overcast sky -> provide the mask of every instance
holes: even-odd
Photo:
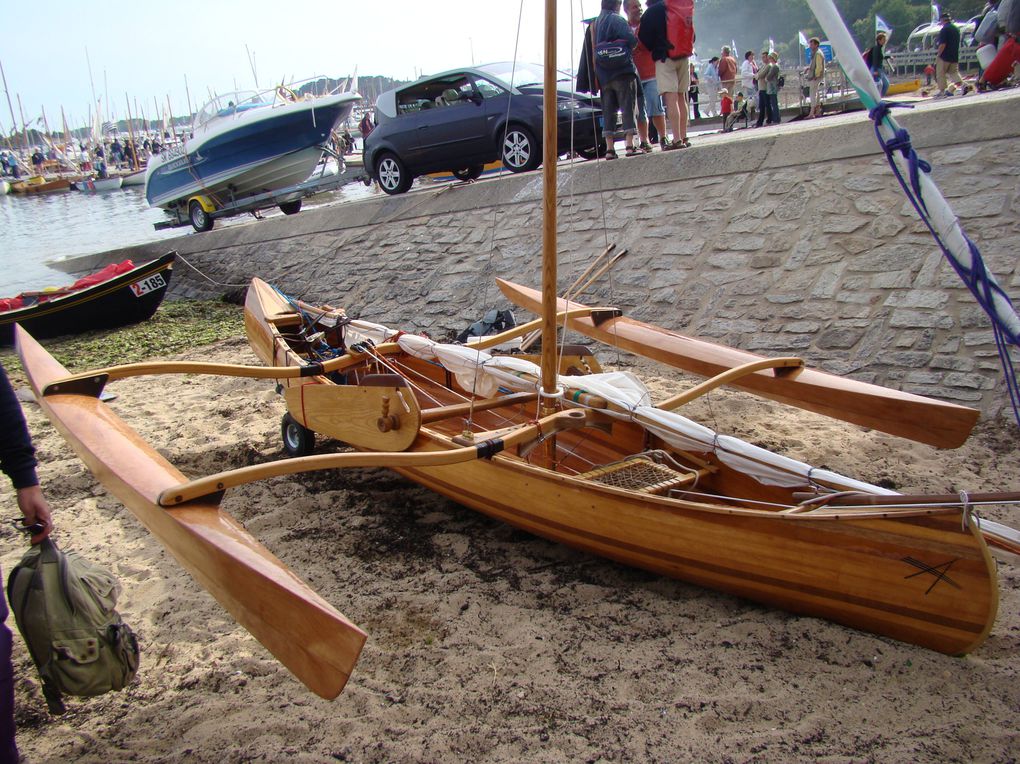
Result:
[[[21,98],[25,119],[30,125],[45,110],[51,130],[59,130],[62,105],[73,128],[85,124],[92,97],[89,72],[108,119],[126,117],[126,96],[152,119],[155,97],[162,107],[169,95],[175,116],[187,113],[186,78],[193,111],[207,100],[208,93],[255,87],[246,47],[253,57],[259,86],[320,75],[342,78],[354,72],[404,78],[461,66],[513,58],[517,37],[518,17],[523,6],[518,61],[542,62],[544,0],[466,0],[458,3],[415,0],[172,0],[161,2],[84,4],[67,0],[49,0],[45,3],[5,2],[0,18],[5,29],[0,55],[15,116],[20,128],[17,95]],[[560,68],[569,68],[577,55],[570,51],[572,29],[577,51],[581,25],[570,20],[598,14],[599,0],[558,0]],[[10,132],[11,118],[6,101],[0,101],[0,127]]]

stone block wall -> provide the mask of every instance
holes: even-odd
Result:
[[[766,355],[800,354],[811,366],[996,412],[1008,404],[989,322],[942,255],[893,178],[867,119],[861,113],[788,126],[779,131],[745,131],[697,142],[693,149],[604,164],[582,163],[560,169],[558,204],[561,290],[611,242],[630,253],[582,299],[590,304],[615,304],[630,315],[675,330]],[[206,297],[235,292],[255,274],[310,301],[329,300],[364,318],[441,337],[457,333],[492,306],[506,307],[492,280],[499,275],[534,286],[539,282],[541,239],[541,175],[534,173],[456,187],[446,187],[328,207],[171,241],[202,276],[183,264],[175,270],[175,296]],[[911,132],[916,148],[934,167],[933,175],[1007,292],[1020,304],[1020,165],[1016,149],[1018,94],[1006,93],[959,103],[931,103],[899,119]],[[166,250],[166,242],[77,260],[66,269],[82,271],[127,255],[139,260]]]

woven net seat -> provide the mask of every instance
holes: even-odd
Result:
[[[698,471],[683,473],[657,463],[645,456],[637,455],[595,469],[581,474],[577,477],[613,487],[649,494],[664,494],[674,488],[690,485],[696,482],[700,475]]]

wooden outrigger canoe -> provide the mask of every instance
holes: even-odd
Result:
[[[980,412],[974,409],[883,387],[813,369],[795,367],[773,371],[761,370],[730,381],[730,385],[770,399],[827,416],[941,448],[957,448],[965,442],[977,421]],[[603,343],[701,376],[712,377],[748,364],[768,360],[759,355],[687,336],[623,316],[613,317],[599,323],[584,315],[567,318],[567,327]],[[541,311],[541,292],[503,279],[497,279],[501,292],[514,304],[535,312]],[[556,310],[587,307],[577,302],[559,299]]]
[[[95,476],[115,496],[156,536],[186,570],[307,687],[324,698],[332,699],[342,692],[367,636],[303,582],[220,507],[220,496],[216,493],[168,510],[159,505],[159,494],[188,480],[97,398],[103,386],[94,380],[62,387],[66,392],[45,395],[46,387],[71,375],[24,330],[17,326],[17,347],[25,372],[43,410]]]
[[[319,400],[326,391],[306,396],[299,391],[325,387],[358,394],[373,386],[376,373],[389,374],[391,389],[414,401],[402,408],[393,397],[386,413],[415,412],[406,424],[415,434],[407,453],[379,454],[376,462],[456,501],[535,534],[618,561],[800,613],[814,615],[951,654],[966,653],[982,643],[992,626],[997,608],[996,570],[982,536],[964,508],[940,506],[883,509],[812,506],[794,494],[844,490],[839,480],[806,479],[801,489],[764,485],[710,453],[695,453],[669,445],[643,422],[608,418],[597,396],[590,396],[585,427],[556,433],[552,460],[542,448],[526,452],[511,449],[454,464],[417,466],[413,460],[462,447],[464,429],[476,429],[475,443],[535,420],[534,405],[522,405],[518,393],[472,398],[456,383],[457,375],[433,360],[422,360],[400,346],[407,338],[343,349],[343,312],[288,301],[268,285],[255,278],[246,299],[246,329],[255,354],[272,367],[297,367],[297,373],[278,380],[285,387],[291,416],[313,431],[321,429],[316,411],[301,411],[301,400]],[[309,337],[318,342],[330,333],[337,355],[332,362],[311,359]],[[344,438],[343,428],[334,419],[320,424],[335,437]],[[351,427],[349,442],[358,445],[362,424]],[[667,453],[660,463],[649,466],[648,452]],[[379,415],[379,401],[374,399],[367,414]]]

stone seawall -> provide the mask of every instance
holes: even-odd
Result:
[[[560,285],[567,285],[611,242],[631,253],[584,298],[586,302],[618,305],[628,314],[676,330],[764,354],[797,354],[827,370],[998,412],[1007,404],[991,327],[902,194],[862,113],[773,128],[700,138],[693,149],[608,163],[582,163],[561,169],[559,183]],[[333,206],[65,262],[66,271],[85,272],[114,259],[143,260],[175,247],[202,275],[183,265],[175,268],[175,297],[210,297],[232,292],[255,274],[311,301],[329,300],[366,319],[442,336],[459,331],[490,307],[506,305],[492,281],[498,275],[535,286],[539,279],[541,239],[541,175],[532,173],[456,187],[451,186]],[[1020,304],[1020,163],[1017,148],[1019,93],[1011,92],[932,103],[895,114],[934,169],[933,175],[1007,292]]]

